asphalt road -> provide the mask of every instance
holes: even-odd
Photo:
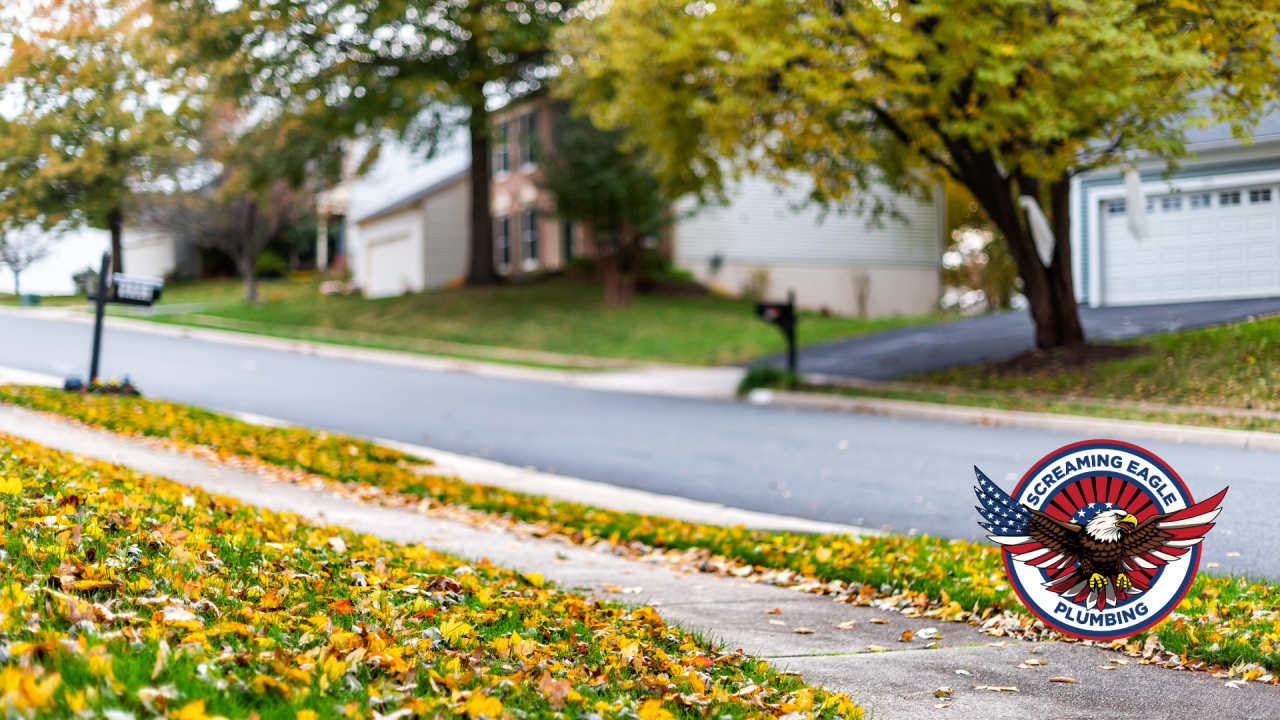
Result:
[[[801,372],[849,376],[877,380],[887,380],[963,365],[1002,360],[1031,350],[1034,346],[1034,327],[1028,311],[1008,311],[943,323],[915,327],[807,346],[799,350],[798,365]],[[1118,340],[1224,323],[1280,312],[1280,298],[1256,298],[1252,299],[1124,307],[1080,308],[1081,321],[1088,340]],[[773,355],[756,362],[784,367],[784,355]]]
[[[755,510],[949,537],[976,537],[972,468],[975,464],[1008,490],[1037,459],[1060,446],[1086,438],[1065,434],[785,409],[737,403],[592,391],[560,386],[366,364],[107,329],[103,375],[130,375],[149,395],[202,406],[256,413],[322,428],[400,440],[581,478]],[[1142,443],[1177,469],[1196,497],[1205,497],[1230,484],[1219,525],[1206,542],[1204,562],[1218,562],[1221,570],[1280,576],[1280,522],[1280,453],[1161,443]],[[91,331],[88,325],[0,315],[0,365],[56,375],[85,372]]]

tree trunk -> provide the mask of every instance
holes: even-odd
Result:
[[[978,176],[993,179],[979,187],[966,183],[1003,235],[1024,284],[1023,291],[1030,305],[1030,313],[1035,326],[1035,346],[1039,350],[1079,349],[1085,342],[1074,296],[1071,265],[1069,198],[1069,177],[1053,183],[1050,188],[1052,199],[1047,213],[1055,239],[1054,251],[1048,268],[1040,261],[1029,227],[1016,203],[1014,183],[1003,177],[993,163]],[[1038,197],[1038,183],[1022,176],[1016,189],[1017,194]]]
[[[469,123],[471,156],[470,174],[471,216],[471,249],[467,283],[473,285],[488,285],[496,282],[497,275],[494,263],[493,232],[493,221],[490,204],[489,139],[488,116],[483,96],[472,104]]]
[[[112,272],[116,273],[123,273],[122,240],[122,212],[119,208],[109,211],[107,218],[108,226],[111,238]]]
[[[22,294],[20,287],[20,272],[15,270],[13,271],[14,281],[15,295],[19,300],[20,305],[21,303]]]
[[[245,202],[245,216],[241,239],[241,245],[237,263],[245,284],[247,301],[251,304],[256,304],[258,300],[258,291],[256,277],[257,242],[254,233],[256,229],[256,203],[253,198],[247,198]]]

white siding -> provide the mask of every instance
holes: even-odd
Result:
[[[717,254],[726,262],[765,265],[827,265],[834,262],[847,265],[937,268],[941,260],[941,230],[936,206],[886,194],[907,222],[883,216],[880,227],[868,227],[868,216],[830,212],[823,218],[818,208],[793,209],[804,201],[803,187],[785,189],[780,195],[776,187],[761,179],[746,180],[733,195],[730,206],[704,208],[693,217],[680,222],[675,231],[677,259],[682,266],[707,261]]]
[[[423,230],[423,215],[419,207],[411,207],[392,215],[358,224],[363,252],[359,265],[359,281],[366,297],[371,298],[394,296],[424,290]]]
[[[174,239],[170,234],[161,231],[126,229],[122,237],[122,264],[124,272],[130,275],[145,277],[163,278],[173,273],[176,267],[176,256]]]
[[[443,287],[465,275],[469,256],[469,183],[465,179],[425,199],[422,208],[424,218],[425,264],[424,287],[429,289]]]

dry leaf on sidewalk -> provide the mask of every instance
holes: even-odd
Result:
[[[995,692],[1020,692],[1017,687],[1007,686],[1009,687],[992,686],[978,685],[974,685],[974,690],[985,690]]]
[[[1047,682],[1056,683],[1073,683],[1077,681],[1072,678],[1064,676],[1057,676],[1049,679]]]
[[[849,620],[850,621],[839,622],[835,627],[842,630],[855,630],[855,621]]]
[[[769,624],[774,625],[785,626],[786,623],[782,621],[776,620],[768,620]]]
[[[765,611],[765,614],[781,614],[781,612],[780,608],[774,608]]]
[[[814,634],[815,631],[806,627],[798,627],[793,630],[793,633],[798,634]]]
[[[901,635],[899,639],[900,642],[909,642],[913,640],[914,634],[912,630],[905,630]]]
[[[942,703],[938,704],[935,704],[934,707],[938,709],[945,709],[949,707],[950,707],[950,703]]]
[[[1033,659],[1026,659],[1023,663],[1016,666],[1021,669],[1032,669],[1037,666],[1043,666],[1049,664],[1047,660]]]
[[[877,645],[868,645],[864,647],[864,649],[871,652],[883,652],[888,649]]]
[[[881,618],[870,618],[869,622],[877,624],[889,624],[890,620]]]

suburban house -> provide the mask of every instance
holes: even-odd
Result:
[[[1184,161],[1181,168],[1166,179],[1164,162],[1155,160],[1138,163],[1149,236],[1136,239],[1129,228],[1129,208],[1124,180],[1118,168],[1081,175],[1074,179],[1072,200],[1073,266],[1077,299],[1093,307],[1156,304],[1280,295],[1280,115],[1272,114],[1254,128],[1252,145],[1233,138],[1227,125],[1188,132],[1194,159]]]
[[[784,189],[758,178],[746,180],[732,190],[729,205],[704,208],[677,223],[673,231],[675,264],[691,272],[702,283],[727,294],[782,298],[794,290],[799,306],[859,317],[922,314],[935,309],[941,292],[941,257],[945,246],[945,202],[922,203],[905,197],[886,195],[886,200],[902,215],[901,219],[884,218],[873,226],[869,217],[832,211],[824,214],[816,208],[795,209],[803,204],[803,182]]]
[[[200,258],[197,250],[191,243],[178,240],[169,232],[153,228],[125,227],[121,238],[122,264],[127,274],[144,277],[188,279],[198,277],[200,273]]]
[[[940,293],[940,260],[944,245],[943,203],[924,204],[900,197],[892,201],[906,221],[886,219],[879,227],[870,227],[866,217],[794,209],[800,190],[781,192],[762,180],[750,180],[733,190],[730,205],[678,213],[680,219],[662,243],[677,264],[719,292],[779,298],[794,290],[800,306],[843,314],[881,315],[925,313],[934,308]],[[321,216],[339,218],[346,235],[346,263],[367,298],[385,297],[461,283],[467,267],[469,222],[468,154],[461,148],[430,162],[416,162],[406,151],[388,147],[371,173],[321,196]],[[562,269],[573,257],[592,255],[581,228],[555,217],[553,203],[537,183],[536,147],[553,145],[554,105],[542,96],[493,114],[491,207],[493,216],[495,265],[501,274],[514,277]],[[320,243],[330,245],[334,225],[322,222]]]

